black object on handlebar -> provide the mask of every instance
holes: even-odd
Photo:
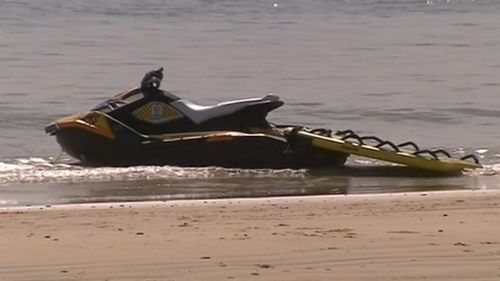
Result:
[[[146,90],[149,89],[159,89],[161,82],[163,78],[163,67],[161,67],[161,68],[147,72],[144,76],[141,82],[141,88]]]

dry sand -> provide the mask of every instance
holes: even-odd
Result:
[[[264,199],[246,199],[152,203],[128,203],[14,208],[0,210],[0,280],[260,280],[500,280],[500,191],[466,191],[365,196],[331,196]]]

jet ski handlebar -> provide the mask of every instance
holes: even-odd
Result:
[[[159,89],[160,86],[164,75],[163,74],[163,67],[162,67],[155,70],[150,71],[145,74],[141,82],[141,88],[144,90],[155,89],[155,90]]]

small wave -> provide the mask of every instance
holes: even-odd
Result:
[[[495,163],[497,164],[491,164],[485,165],[481,168],[465,172],[466,175],[473,176],[494,176],[499,174],[500,172],[500,163]]]
[[[280,179],[307,178],[307,169],[245,169],[210,167],[195,168],[191,167],[159,166],[109,167],[85,167],[71,162],[70,158],[63,158],[56,161],[52,158],[30,157],[0,161],[0,184],[17,183],[71,183],[125,181],[152,180],[208,179],[241,178],[265,178]],[[500,174],[500,167],[499,156],[488,149],[478,149],[472,152],[484,162],[483,168],[465,173],[466,175],[479,176],[487,176]],[[347,164],[355,166],[387,166],[388,162],[353,156],[348,159]],[[448,151],[457,159],[468,152],[462,148]]]
[[[188,168],[168,166],[146,166],[124,167],[83,167],[78,165],[65,162],[61,163],[54,163],[52,159],[34,158],[21,158],[6,162],[0,162],[0,184],[11,183],[68,183],[91,182],[122,181],[149,180],[174,179],[208,179],[234,177],[243,178],[247,177],[258,178],[304,178],[307,171],[303,170],[283,169],[278,170],[266,169],[229,169],[216,167],[194,168]]]

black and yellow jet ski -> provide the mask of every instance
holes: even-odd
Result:
[[[198,105],[159,88],[163,77],[162,68],[147,73],[141,83],[141,87],[125,91],[102,103],[90,111],[61,118],[44,128],[48,134],[55,135],[58,142],[66,153],[79,160],[85,165],[105,166],[165,165],[198,167],[205,166],[215,166],[235,168],[294,168],[339,167],[343,165],[351,154],[384,161],[424,171],[441,174],[454,174],[466,170],[480,167],[478,159],[473,155],[467,155],[459,159],[454,158],[447,152],[441,149],[434,150],[422,149],[412,142],[397,144],[371,136],[360,136],[351,130],[334,132],[322,129],[316,130],[298,126],[274,125],[265,119],[268,113],[284,104],[278,96],[270,95],[263,97],[226,102],[211,106]]]
[[[163,75],[161,69],[146,74],[140,87],[120,93],[89,111],[59,119],[45,128],[47,133],[55,136],[63,150],[86,165],[101,166],[166,165],[185,166],[213,166],[247,168],[294,168],[334,166],[343,165],[349,154],[320,149],[301,142],[291,143],[280,129],[274,127],[265,119],[269,112],[283,105],[279,97],[272,95],[263,97],[226,102],[211,106],[198,105],[159,88]]]

